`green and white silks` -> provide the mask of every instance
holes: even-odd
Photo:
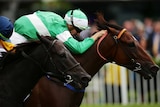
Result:
[[[23,16],[16,20],[14,24],[14,28],[15,32],[16,32],[22,35],[29,40],[33,40],[37,39],[36,31],[39,35],[48,36],[50,36],[55,37],[62,41],[69,49],[71,51],[74,53],[79,54],[84,53],[87,49],[93,45],[94,41],[92,38],[87,38],[80,42],[76,40],[73,38],[68,30],[66,22],[61,16],[57,14],[52,12],[38,11],[32,14]]]

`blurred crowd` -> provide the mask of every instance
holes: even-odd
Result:
[[[139,41],[140,45],[149,53],[158,65],[160,65],[160,19],[155,20],[151,19],[153,18],[145,17],[143,21],[138,19],[133,19],[125,20],[122,25],[124,27],[133,34],[135,38]],[[117,23],[113,20],[109,21],[112,23]]]

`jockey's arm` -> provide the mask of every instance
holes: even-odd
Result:
[[[94,44],[94,42],[106,32],[107,31],[104,30],[100,31],[93,35],[92,37],[88,37],[86,38],[82,41],[78,41],[72,37],[70,33],[68,32],[70,31],[65,31],[65,35],[63,36],[64,33],[57,35],[56,37],[62,41],[63,41],[66,46],[67,48],[68,46],[68,49],[72,52],[76,54],[81,54],[83,53]]]

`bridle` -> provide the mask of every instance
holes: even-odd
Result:
[[[51,61],[53,66],[54,65],[56,69],[57,70],[62,74],[56,74],[52,72],[46,72],[46,76],[48,80],[49,78],[49,80],[59,84],[61,84],[62,81],[62,85],[67,88],[75,92],[83,92],[86,90],[84,89],[77,89],[73,86],[69,83],[71,83],[75,81],[71,78],[73,77],[65,72],[67,72],[73,69],[78,66],[80,66],[80,63],[77,63],[71,67],[70,67],[67,69],[62,71],[58,69],[55,62],[54,61],[51,56],[49,52],[48,52],[54,44],[53,42],[51,46],[49,49],[47,49],[44,47],[45,48],[47,52],[49,57],[51,57],[48,59],[52,59]],[[55,79],[53,79],[56,78],[60,80],[60,82]],[[51,77],[55,77],[53,78]]]
[[[112,60],[110,60],[104,57],[100,52],[99,48],[101,43],[107,35],[107,33],[103,35],[99,40],[97,44],[97,45],[96,49],[98,54],[100,58],[107,62],[112,62]],[[130,59],[131,63],[135,64],[134,65],[134,70],[132,71],[138,71],[142,69],[141,66],[141,64],[140,63],[135,61],[135,59],[130,56],[126,51],[127,50],[123,49],[126,54],[131,60]],[[114,35],[113,38],[114,39],[116,44],[120,43],[117,41],[117,40],[121,38],[121,36],[127,31],[125,28],[121,30],[118,34],[119,35]],[[116,49],[114,56],[116,55],[117,51]]]
[[[38,61],[32,57],[28,55],[28,54],[23,51],[22,52],[22,56],[23,56],[28,59],[30,60],[38,66],[44,74],[49,75],[51,77],[55,77],[60,80],[63,81],[68,84],[72,82],[73,82],[72,76],[66,73],[69,71],[73,69],[78,66],[80,66],[80,63],[76,63],[74,66],[70,67],[65,70],[60,70],[56,65],[56,63],[51,56],[49,52],[54,45],[57,41],[56,39],[54,40],[53,41],[51,45],[48,49],[43,45],[45,44],[42,44],[43,48],[44,48],[46,53],[47,53],[47,55],[44,61],[44,64],[41,65],[39,61]],[[45,69],[45,66],[42,67],[42,65],[46,65],[48,60],[48,58],[51,63],[51,66],[54,67],[55,71],[57,71],[55,72],[48,71]],[[58,73],[56,73],[56,72],[58,71]]]
[[[98,55],[104,60],[107,61],[107,59],[100,53],[99,48],[100,44],[107,35],[107,33],[105,33],[99,40],[97,44],[97,49],[96,47]],[[119,39],[124,33],[125,31],[126,33],[126,29],[124,29],[120,31],[117,37],[115,34],[114,39]]]

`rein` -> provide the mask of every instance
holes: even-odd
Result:
[[[107,35],[107,33],[105,33],[99,40],[97,46],[96,50],[97,50],[98,55],[104,60],[106,61],[108,60],[104,57],[103,56],[100,52],[99,50],[99,46],[102,41]]]
[[[37,65],[38,65],[38,67],[43,71],[41,72],[45,72],[45,71],[39,63],[39,62],[35,60],[24,52],[23,50],[21,54],[23,54],[21,55],[28,59],[32,61]]]
[[[100,57],[101,58],[105,61],[107,61],[107,59],[100,53],[99,48],[100,45],[103,40],[107,35],[107,33],[105,33],[99,40],[97,44],[97,49],[96,47],[97,52]],[[124,33],[125,31],[126,33],[126,29],[124,29],[120,31],[118,35],[119,36],[114,36],[114,39],[120,39],[121,37]]]

